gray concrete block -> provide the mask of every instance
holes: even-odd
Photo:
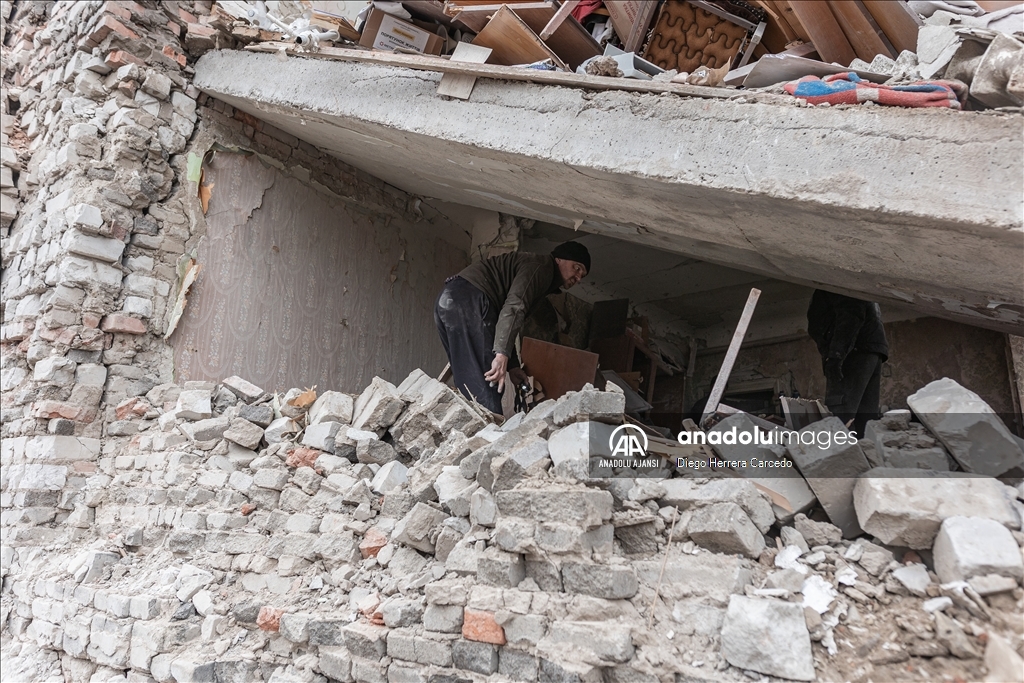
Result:
[[[1003,525],[989,519],[972,517],[954,516],[943,521],[933,547],[935,570],[942,582],[962,581],[991,574],[1011,577],[1019,581],[1024,581],[1024,565],[1020,548],[1010,531]]]
[[[730,664],[739,668],[793,680],[812,681],[816,678],[810,640],[802,607],[798,604],[769,599],[757,599],[736,595],[730,599],[721,634],[721,654]]]
[[[585,388],[578,392],[570,392],[558,400],[552,414],[554,424],[560,428],[570,423],[590,420],[602,422],[621,422],[625,406],[625,395],[618,392],[608,392]]]
[[[513,553],[504,552],[494,548],[487,548],[477,561],[477,580],[484,584],[505,588],[515,588],[525,577],[525,562],[522,555]]]
[[[516,681],[532,682],[537,680],[538,674],[538,660],[536,656],[529,653],[507,647],[502,647],[499,652],[498,672]]]
[[[607,599],[627,599],[633,597],[639,588],[636,575],[631,567],[591,564],[565,563],[561,570],[562,584],[565,591],[569,593],[579,593]]]
[[[492,674],[498,671],[499,658],[497,645],[460,639],[452,642],[452,663],[455,668],[482,674]]]
[[[697,509],[690,520],[687,528],[690,538],[697,544],[716,552],[730,554],[740,554],[755,560],[766,547],[763,535],[758,530],[739,506],[733,503],[721,503]]]
[[[1000,418],[981,397],[948,377],[932,382],[907,398],[907,403],[921,421],[935,436],[965,471],[996,477],[1012,469],[1024,470],[1024,453]]]
[[[851,538],[861,534],[853,504],[853,490],[857,477],[871,468],[856,439],[839,418],[830,417],[808,425],[799,431],[799,435],[816,434],[816,439],[804,439],[787,447],[787,453],[797,466],[832,522],[842,530],[844,537]],[[830,434],[827,448],[820,445],[820,434],[826,432]],[[812,440],[812,444],[803,444],[803,440]]]
[[[450,605],[430,604],[422,612],[422,620],[424,628],[429,631],[448,633],[460,633],[463,621],[463,605]]]
[[[1006,489],[999,480],[962,473],[924,473],[920,470],[906,470],[875,468],[858,479],[854,488],[854,503],[860,526],[887,545],[902,546],[918,549],[926,549],[931,547],[943,520],[955,516],[978,517],[992,519],[1009,528],[1019,528],[1020,521],[1007,496]]]
[[[613,501],[611,494],[602,490],[571,488],[560,490],[552,488],[536,489],[520,488],[515,490],[499,491],[494,497],[499,512],[503,515],[531,519],[538,522],[555,522],[569,524],[577,524],[588,529],[599,526],[611,518]]]

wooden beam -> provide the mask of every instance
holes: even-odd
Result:
[[[647,93],[670,93],[684,96],[714,99],[728,99],[739,95],[736,91],[719,88],[633,79],[594,76],[565,72],[545,71],[487,64],[474,64],[462,62],[453,62],[444,58],[425,55],[402,54],[351,48],[323,47],[317,52],[304,53],[292,43],[274,42],[255,43],[246,47],[246,51],[276,54],[282,52],[297,57],[366,63],[444,73],[453,73],[477,77],[598,90],[616,90]]]
[[[703,426],[708,416],[714,414],[717,410],[737,356],[748,327],[761,292],[758,288],[752,288],[738,322],[728,349],[706,405],[700,423]]]
[[[916,51],[918,33],[921,22],[907,4],[901,0],[862,0],[864,5],[897,51]]]
[[[867,15],[855,0],[832,0],[828,3],[839,24],[859,58],[869,63],[873,60],[875,56],[881,54],[889,57],[893,57],[885,43],[875,30]]]
[[[547,41],[561,25],[574,9],[579,4],[580,0],[566,0],[552,17],[544,28],[540,31],[539,36],[543,41]]]
[[[830,10],[828,4],[823,2],[810,2],[790,1],[788,4],[809,35],[823,61],[827,63],[837,63],[843,66],[848,66],[857,55],[836,19]]]
[[[566,65],[533,31],[508,5],[503,5],[491,18],[487,25],[477,35],[473,41],[474,45],[492,48],[492,61],[496,64],[511,66],[528,64],[549,59],[559,68],[565,69]]]
[[[471,94],[477,78],[473,76],[449,73],[445,73],[442,78],[437,91],[438,94],[452,97],[457,99],[468,100]],[[486,62],[491,53],[491,49],[459,41],[451,57],[451,61],[455,62],[478,63]]]

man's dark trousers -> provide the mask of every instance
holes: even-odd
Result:
[[[838,380],[827,375],[826,404],[830,411],[845,423],[853,419],[852,429],[859,437],[863,437],[867,420],[878,419],[880,412],[880,374],[882,362],[881,357],[874,353],[854,350],[847,356],[842,366],[843,378]]]
[[[494,357],[493,347],[498,313],[486,295],[463,278],[456,276],[448,281],[439,296],[435,305],[435,320],[444,349],[449,359],[455,385],[467,398],[474,399],[493,413],[502,414],[501,397],[496,387],[491,387],[483,375],[490,370]]]

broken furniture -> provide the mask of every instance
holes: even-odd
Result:
[[[522,341],[521,353],[523,370],[543,386],[546,399],[557,399],[571,391],[578,391],[589,383],[593,383],[597,375],[599,356],[594,353],[525,337]]]
[[[659,11],[651,37],[643,54],[644,58],[667,70],[675,69],[680,72],[692,72],[701,66],[716,68],[734,64],[739,55],[739,66],[743,66],[749,61],[765,30],[767,13],[740,0],[711,2],[703,0],[666,0]]]

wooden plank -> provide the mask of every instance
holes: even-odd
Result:
[[[823,61],[847,66],[858,56],[826,3],[818,2],[801,2],[797,1],[788,3],[799,20],[809,35]]]
[[[573,73],[535,70],[489,64],[474,64],[451,61],[442,57],[393,53],[353,48],[323,47],[317,52],[304,52],[292,43],[278,42],[265,42],[246,46],[247,51],[277,54],[283,52],[290,55],[303,58],[366,63],[444,73],[454,73],[486,78],[598,90],[617,90],[646,93],[667,93],[712,99],[726,99],[737,96],[735,91],[719,88],[633,79],[593,76]]]
[[[468,101],[476,81],[474,76],[445,73],[442,78],[436,93]],[[485,63],[491,53],[491,49],[459,41],[451,57],[451,61],[471,63]]]
[[[545,398],[557,399],[570,391],[578,391],[586,384],[594,381],[598,365],[598,358],[597,354],[526,337],[522,341],[522,353],[523,369],[540,383],[544,390]]]
[[[861,0],[866,8],[898,52],[907,51],[916,52],[918,31],[921,24],[916,15],[903,0]]]
[[[727,382],[752,316],[761,292],[757,288],[752,288],[738,322],[728,349],[701,418],[701,426],[708,417],[716,412],[726,387]]]
[[[547,41],[562,24],[580,2],[580,0],[566,0],[545,26],[538,34],[542,41]]]
[[[472,31],[479,33],[486,25],[492,15],[504,4],[513,5],[517,8],[526,4],[542,4],[535,0],[508,0],[504,2],[496,2],[496,0],[459,0],[455,2],[450,1],[445,3],[444,11],[447,15],[469,27]],[[546,0],[543,4],[549,4],[550,0]]]
[[[600,44],[573,18],[569,15],[544,42],[573,69],[589,58],[601,54]],[[540,2],[517,3],[509,8],[536,33],[541,33],[554,18],[558,10],[552,0]],[[491,4],[470,8],[462,11],[458,16],[467,25],[478,26],[477,31],[481,31],[492,16],[501,8],[502,4]]]
[[[779,10],[780,16],[784,18],[786,22],[795,33],[796,38],[804,42],[812,42],[809,34],[795,13],[791,5],[794,4],[786,0],[773,0],[775,7]]]
[[[561,57],[570,68],[574,70],[583,62],[590,58],[601,54],[601,46],[579,23],[576,19],[570,16],[564,20],[561,24],[545,42],[549,48]],[[531,3],[527,5],[518,5],[510,8],[519,17],[536,33],[543,31],[553,18],[556,12],[553,3]]]
[[[526,64],[551,59],[559,68],[567,68],[564,63],[529,27],[529,26],[506,5],[500,8],[474,40],[472,44],[492,48],[492,61],[496,64],[509,66]]]
[[[872,24],[859,4],[853,0],[831,0],[828,4],[845,35],[859,58],[869,63],[879,54],[894,57],[882,39],[876,32]]]

